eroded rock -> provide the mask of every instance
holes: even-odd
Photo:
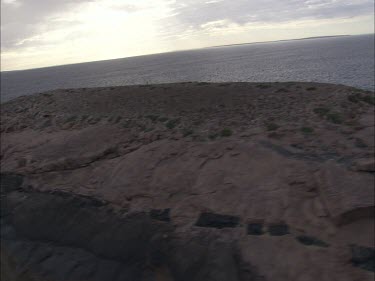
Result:
[[[268,233],[272,236],[281,236],[289,234],[289,226],[285,224],[272,224],[268,226]]]
[[[301,235],[296,237],[297,241],[298,241],[304,245],[309,246],[313,246],[326,247],[330,246],[327,243],[317,238],[311,236]]]
[[[236,227],[239,223],[239,218],[235,216],[210,213],[205,212],[201,214],[197,222],[196,221],[196,226],[204,227],[223,228],[229,227],[230,228]]]
[[[250,83],[208,84],[184,84],[123,87],[61,91],[21,98],[4,104],[2,110],[1,170],[11,176],[2,182],[2,269],[7,275],[3,280],[116,280],[149,281],[182,280],[197,281],[223,280],[332,281],[373,280],[373,273],[360,265],[364,259],[354,258],[355,263],[349,262],[350,244],[372,248],[374,241],[370,230],[374,228],[374,174],[367,164],[354,170],[359,158],[371,160],[374,152],[373,105],[348,101],[348,96],[354,90],[350,87],[311,83],[269,84],[261,89]],[[331,247],[316,247],[323,241]],[[303,89],[315,88],[314,95]]]
[[[138,281],[154,280],[162,267],[165,269],[163,279],[196,281],[205,280],[231,280],[235,281],[258,280],[255,272],[241,260],[239,252],[231,243],[219,242],[213,237],[202,235],[190,236],[180,236],[175,234],[172,226],[165,221],[170,209],[152,211],[154,220],[145,213],[122,215],[103,203],[89,198],[63,192],[50,193],[18,189],[16,191],[8,190],[3,194],[7,213],[2,212],[1,239],[1,252],[2,280],[27,280],[31,281],[48,280],[125,280]]]
[[[263,224],[261,223],[249,223],[247,226],[247,234],[252,235],[260,235],[264,234],[263,228]]]
[[[151,218],[154,219],[162,221],[169,222],[170,220],[170,208],[166,208],[168,209],[152,209],[149,213]]]
[[[375,272],[375,249],[373,248],[366,247],[355,245],[351,245],[351,249],[352,257],[351,261],[353,265],[369,271]]]

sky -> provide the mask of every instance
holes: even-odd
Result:
[[[1,0],[1,71],[26,69],[57,65],[110,59],[219,45],[332,35],[374,33],[374,0]]]

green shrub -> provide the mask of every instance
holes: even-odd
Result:
[[[348,99],[350,102],[357,103],[359,102],[361,98],[359,94],[357,93],[353,94],[352,94],[348,96]]]
[[[270,85],[262,84],[258,84],[256,87],[260,89],[266,89],[272,87]]]
[[[375,103],[375,97],[372,95],[364,95],[364,96],[359,93],[354,93],[348,96],[348,98],[349,102],[357,103],[361,101],[366,102],[366,103],[374,105]]]
[[[122,117],[121,116],[117,116],[114,121],[115,124],[119,123],[121,121]]]
[[[186,129],[184,130],[183,131],[183,136],[186,137],[193,134],[195,132],[191,129]]]
[[[333,123],[337,124],[341,124],[343,121],[343,120],[342,116],[338,113],[332,112],[334,113],[330,113],[326,115],[327,120]]]
[[[320,108],[316,108],[312,111],[315,111],[313,112],[321,116],[324,116],[329,113],[330,109],[322,107],[318,107]]]
[[[224,128],[221,132],[221,136],[224,137],[228,137],[232,135],[232,131],[230,129],[226,128]]]
[[[289,90],[284,88],[281,88],[277,90],[276,93],[285,93],[289,92]]]
[[[168,118],[166,117],[161,117],[160,116],[159,121],[164,122],[168,120]]]
[[[213,133],[208,136],[210,140],[215,140],[218,136],[218,134],[214,133]]]
[[[270,131],[274,131],[278,129],[279,127],[280,126],[274,123],[268,123],[267,125],[266,123],[267,130]]]
[[[130,120],[126,120],[122,123],[122,127],[125,128],[130,128],[132,125],[132,121]]]
[[[178,119],[173,119],[169,120],[166,124],[166,126],[168,129],[172,129],[175,128],[178,124],[180,120]]]
[[[287,86],[285,87],[290,87],[295,85],[295,82],[288,82],[284,84]]]
[[[305,89],[308,91],[313,91],[317,89],[316,87],[309,87]]]
[[[146,115],[145,117],[149,119],[154,122],[158,120],[159,116],[157,115]]]
[[[73,122],[76,121],[77,117],[78,116],[73,115],[71,116],[70,116],[65,119],[65,123]]]
[[[146,131],[147,127],[143,124],[137,124],[138,128],[142,131]]]
[[[274,132],[269,133],[268,136],[269,138],[280,139],[281,139],[283,135],[274,131]]]
[[[302,127],[301,130],[303,133],[309,134],[314,132],[314,129],[310,127]]]
[[[367,148],[368,146],[362,139],[358,138],[356,138],[354,143],[356,147],[361,148]]]
[[[362,100],[367,103],[373,105],[375,105],[375,96],[367,95],[363,97],[362,96]]]

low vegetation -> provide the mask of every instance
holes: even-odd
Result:
[[[370,96],[372,95],[367,95],[363,97],[362,100],[367,103],[373,105],[375,105],[375,97],[374,95]]]
[[[267,130],[270,131],[274,131],[278,129],[279,127],[280,126],[274,123],[267,123],[266,126]]]
[[[184,129],[183,132],[183,136],[186,137],[193,134],[195,132],[191,129]]]
[[[114,120],[115,125],[116,124],[120,122],[122,118],[121,116],[117,116]]]
[[[224,128],[221,132],[220,136],[221,135],[223,137],[228,137],[232,135],[232,131],[230,129],[226,128]]]
[[[219,87],[226,87],[230,86],[230,83],[222,83],[224,84],[220,84]]]
[[[354,144],[356,147],[361,148],[366,148],[368,147],[366,143],[361,139],[360,138],[356,138]]]
[[[210,140],[214,140],[218,138],[219,137],[229,137],[233,134],[232,130],[228,128],[226,128],[222,129],[219,133],[210,133],[208,136],[208,137]]]
[[[340,113],[336,112],[331,112],[331,110],[327,108],[323,107],[318,107],[320,108],[315,108],[313,111],[318,115],[335,124],[342,124],[344,120],[343,121],[343,117]]]
[[[348,96],[348,100],[353,103],[364,102],[373,105],[375,105],[375,96],[370,94],[363,95],[360,93],[352,93],[352,94]]]
[[[179,123],[180,121],[180,119],[172,119],[170,120],[165,124],[168,129],[172,129],[176,127]]]
[[[65,119],[65,123],[74,122],[77,118],[77,116],[75,115],[71,115],[73,116],[70,116]]]
[[[309,87],[305,89],[308,91],[314,91],[318,89],[315,87]]]
[[[327,120],[331,122],[336,124],[340,124],[343,123],[343,119],[341,115],[342,114],[340,114],[336,112],[331,112],[333,113],[328,113],[326,116]]]
[[[150,132],[154,130],[154,128],[150,127],[148,128],[147,128],[143,131],[146,132]]]
[[[160,117],[158,120],[161,122],[165,122],[169,119],[166,117]]]
[[[285,93],[289,92],[289,90],[284,88],[279,88],[281,89],[276,90],[276,93]]]
[[[145,117],[149,119],[154,122],[158,120],[159,116],[157,115],[146,115]]]
[[[302,130],[300,131],[306,134],[310,134],[314,132],[314,129],[310,127],[303,127],[299,130]]]
[[[209,134],[208,138],[211,140],[215,140],[218,136],[218,134],[214,133],[210,133],[212,134]]]
[[[270,85],[262,84],[258,84],[256,87],[260,89],[267,89],[271,87]]]
[[[322,117],[329,113],[330,111],[330,109],[323,107],[320,107],[316,108],[313,110],[314,112],[315,113]]]

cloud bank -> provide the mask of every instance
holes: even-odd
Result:
[[[210,44],[219,45],[244,39],[254,41],[265,39],[279,39],[283,37],[293,37],[293,30],[300,29],[295,35],[301,34],[302,27],[309,34],[314,34],[313,25],[326,25],[330,32],[342,33],[344,26],[349,26],[352,21],[352,32],[372,31],[371,23],[374,13],[373,0],[202,0],[48,0],[1,0],[1,37],[2,61],[8,68],[10,60],[16,60],[18,66],[12,68],[22,67],[22,61],[30,61],[44,54],[59,56],[70,62],[94,59],[127,56],[179,49],[183,47],[202,47]],[[269,30],[269,36],[265,37],[256,29]],[[76,51],[81,48],[89,49],[85,54]],[[45,60],[41,65],[54,64]],[[280,34],[272,38],[271,34]],[[56,59],[56,64],[61,63]]]

